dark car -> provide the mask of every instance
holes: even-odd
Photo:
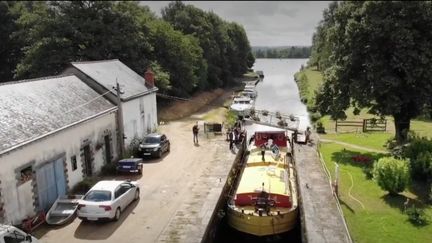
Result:
[[[143,174],[142,173],[143,164],[142,166],[143,161],[142,158],[131,158],[127,159],[123,159],[119,161],[118,160],[117,168],[117,172],[134,172],[139,174]]]
[[[160,158],[164,152],[169,152],[170,150],[170,142],[168,138],[167,138],[165,134],[161,134],[153,133],[154,134],[149,134],[145,136],[143,140],[140,144],[139,147],[139,151],[141,156],[144,157],[150,156]]]

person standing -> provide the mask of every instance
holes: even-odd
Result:
[[[193,130],[193,140],[195,144],[198,144],[198,134],[199,130],[198,123],[197,121],[196,123],[193,127],[192,132]]]
[[[266,148],[266,144],[262,144],[260,148],[261,148],[262,161],[264,162],[265,160],[265,154]]]
[[[234,138],[234,133],[232,130],[229,134],[229,149],[232,150],[233,150]]]
[[[308,144],[310,142],[310,138],[311,134],[310,127],[307,127],[307,129],[305,133],[306,133],[306,142],[304,143]]]

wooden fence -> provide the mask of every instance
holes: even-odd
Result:
[[[385,119],[378,119],[372,118],[370,119],[363,119],[363,121],[340,121],[336,120],[335,125],[335,132],[338,132],[338,127],[361,127],[363,132],[380,131],[386,131],[387,125],[387,120]]]

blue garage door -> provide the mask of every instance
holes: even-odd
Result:
[[[64,158],[61,158],[52,162],[48,163],[37,169],[36,174],[38,192],[39,202],[39,208],[45,210],[45,213],[59,196],[65,195],[66,189],[66,183],[64,173]]]

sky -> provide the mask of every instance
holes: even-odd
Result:
[[[308,46],[312,44],[312,36],[317,25],[322,18],[322,12],[327,7],[330,2],[326,1],[234,1],[183,1],[184,3],[193,5],[206,11],[212,11],[227,21],[233,21],[243,25],[247,33],[251,46]],[[141,4],[146,5],[159,16],[161,16],[160,11],[162,8],[168,5],[169,1],[142,1]]]

